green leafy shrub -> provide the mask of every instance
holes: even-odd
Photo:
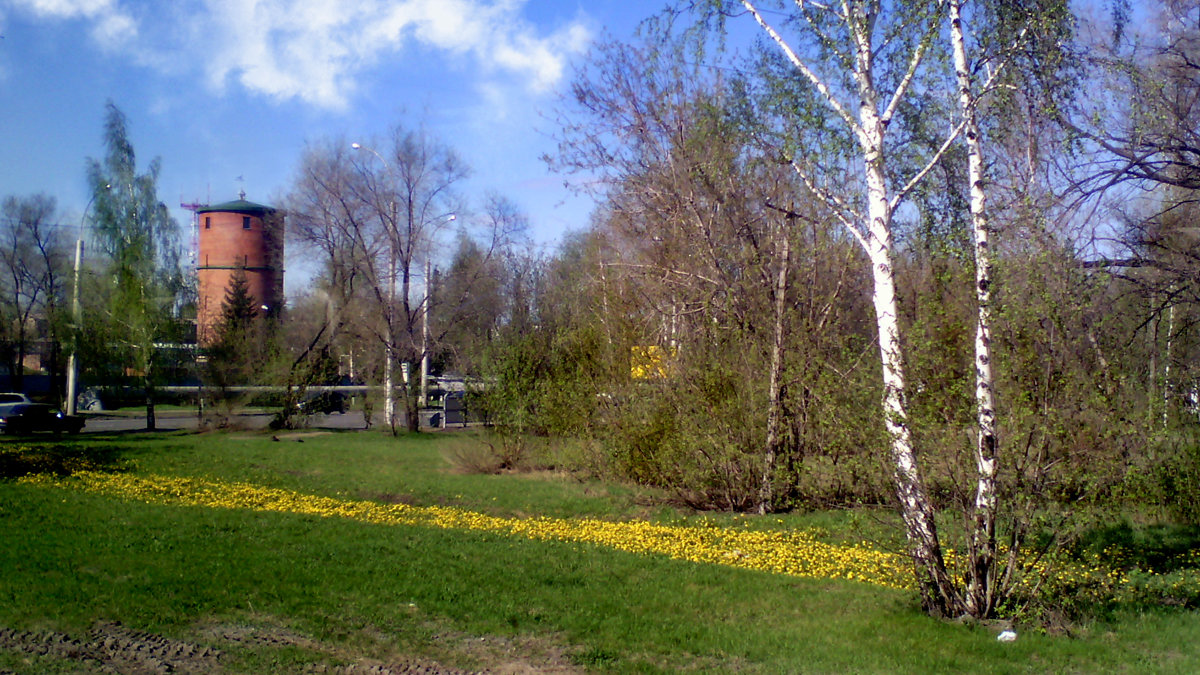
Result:
[[[1164,506],[1169,514],[1180,522],[1193,525],[1200,525],[1200,444],[1190,439],[1175,444],[1153,471],[1160,504]]]

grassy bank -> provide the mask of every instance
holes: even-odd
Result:
[[[705,529],[700,519],[652,507],[633,490],[545,475],[468,476],[454,473],[446,458],[464,437],[430,435],[396,441],[382,434],[346,433],[282,437],[224,434],[71,439],[63,449],[11,467],[0,493],[0,627],[26,636],[0,642],[0,668],[23,672],[80,672],[80,659],[27,648],[42,635],[65,636],[91,645],[112,626],[220,653],[213,663],[197,657],[196,673],[217,665],[226,672],[296,672],[323,665],[402,663],[413,658],[460,668],[536,672],[1032,672],[1196,672],[1200,667],[1200,615],[1182,611],[1128,612],[1064,638],[1022,630],[1017,643],[998,644],[993,630],[942,623],[921,615],[911,592],[876,583],[798,576],[682,559],[660,552],[628,552],[603,541],[539,538],[500,528],[447,526],[418,518],[370,518],[363,513],[466,513],[508,524],[545,516],[557,522],[650,520],[679,528],[680,542]],[[167,486],[150,496],[122,488],[89,489],[83,480],[50,477],[79,468],[123,472],[122,481]],[[790,517],[738,520],[734,529],[750,531],[808,528],[813,518]],[[323,505],[318,510],[267,508],[266,495]]]

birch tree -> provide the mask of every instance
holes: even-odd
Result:
[[[1014,530],[1006,569],[1001,570],[997,559],[998,469],[1000,440],[997,431],[992,349],[993,285],[992,219],[990,211],[985,138],[981,121],[993,96],[992,86],[997,82],[1012,83],[1003,75],[1017,66],[1014,62],[1029,56],[1022,75],[1027,82],[1052,83],[1062,61],[1061,43],[1070,26],[1067,4],[1056,0],[1033,0],[1015,3],[969,2],[965,0],[948,0],[949,38],[962,128],[962,138],[967,150],[968,189],[975,275],[976,326],[974,348],[976,418],[976,492],[972,508],[964,611],[971,616],[984,617],[991,615],[1007,592],[1004,583],[1012,580],[1020,534]],[[970,4],[976,30],[970,30],[963,9]]]
[[[470,172],[457,153],[427,133],[396,127],[385,141],[360,143],[334,137],[314,143],[303,155],[288,202],[292,234],[322,262],[324,290],[330,306],[330,323],[351,350],[385,353],[381,365],[385,402],[385,420],[394,434],[399,430],[393,391],[393,359],[399,357],[413,366],[427,360],[456,337],[465,339],[475,327],[485,338],[502,311],[499,278],[506,258],[527,243],[527,218],[514,203],[499,195],[487,195],[479,214],[472,214],[456,190]],[[406,387],[404,420],[408,431],[419,430],[417,386]],[[452,225],[459,225],[461,259],[443,258],[440,250]],[[435,289],[435,263],[452,262],[449,281],[443,289]]]
[[[289,336],[293,339],[294,356],[287,374],[288,396],[283,409],[281,423],[290,427],[294,403],[301,400],[307,388],[322,371],[315,363],[331,352],[342,350],[359,354],[358,369],[364,372],[363,354],[376,352],[383,312],[380,303],[386,279],[386,263],[380,263],[387,245],[384,236],[372,223],[369,208],[354,196],[361,193],[360,178],[353,169],[350,142],[342,137],[319,141],[307,147],[301,158],[291,190],[286,199],[290,235],[320,266],[320,274],[309,297],[304,299],[309,312],[291,311]],[[365,422],[371,424],[369,413]]]
[[[429,346],[421,335],[429,293],[414,299],[414,283],[422,279],[420,268],[434,252],[434,247],[462,207],[455,190],[470,171],[451,148],[422,130],[409,130],[397,125],[385,139],[364,139],[364,144],[336,137],[315,143],[304,154],[288,201],[293,234],[320,257],[331,297],[336,297],[338,319],[332,325],[344,328],[344,310],[351,302],[364,304],[373,320],[355,322],[354,331],[384,351],[382,382],[385,394],[385,420],[392,432],[398,432],[393,367],[398,357],[411,364],[419,363]],[[415,431],[418,425],[417,399],[409,393],[404,397],[407,429]]]
[[[1036,12],[1055,8],[1052,3],[1020,3],[1019,7],[981,5],[977,15],[993,20],[987,26],[993,32],[974,64],[969,59],[962,0],[893,4],[865,0],[824,3],[796,0],[783,26],[794,29],[787,37],[754,0],[723,5],[727,17],[740,6],[766,35],[769,44],[784,58],[794,77],[808,86],[803,94],[821,103],[851,140],[861,170],[858,198],[831,189],[820,158],[800,147],[785,156],[808,189],[832,207],[870,260],[883,387],[882,413],[890,445],[895,484],[924,607],[936,615],[965,613],[982,617],[993,613],[997,602],[996,548],[997,436],[991,349],[991,245],[980,112],[982,101],[1018,45],[1028,36],[1027,24]],[[907,419],[904,364],[896,293],[894,214],[903,202],[961,135],[967,147],[969,200],[974,247],[977,314],[974,353],[977,445],[975,451],[977,480],[969,547],[968,583],[964,594],[946,572],[931,504],[923,484]],[[896,113],[937,88],[941,76],[932,55],[951,54],[960,115],[948,128],[939,146],[915,163],[899,160],[895,137],[904,132]]]
[[[857,200],[824,182],[818,164],[798,154],[785,157],[808,190],[827,204],[865,252],[872,271],[872,295],[883,384],[882,415],[889,444],[894,480],[923,607],[933,615],[957,614],[963,601],[944,563],[931,501],[922,481],[907,417],[905,375],[896,289],[893,217],[901,201],[931,168],[951,139],[918,170],[903,176],[890,156],[889,125],[907,99],[929,51],[937,39],[944,20],[945,3],[889,3],[847,0],[830,4],[796,1],[786,25],[798,27],[791,39],[785,37],[755,1],[741,0],[740,5],[787,61],[795,76],[806,83],[853,140],[861,173]],[[722,7],[726,17],[738,8],[725,2]]]
[[[996,551],[996,457],[998,444],[995,419],[994,380],[992,373],[991,340],[991,305],[992,259],[990,248],[982,140],[977,114],[978,98],[967,57],[962,14],[962,0],[949,0],[950,30],[954,65],[968,153],[968,173],[971,221],[974,245],[977,315],[974,350],[977,427],[976,459],[977,483],[970,548],[966,611],[976,617],[990,614],[994,599],[992,576]]]

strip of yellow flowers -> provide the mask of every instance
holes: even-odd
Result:
[[[410,525],[492,532],[534,539],[592,543],[632,553],[665,555],[676,559],[738,567],[800,577],[843,579],[894,588],[910,588],[911,576],[904,557],[859,546],[839,546],[818,542],[810,533],[791,531],[746,531],[716,527],[681,527],[640,522],[612,522],[592,519],[504,518],[451,507],[417,506],[338,499],[249,484],[165,476],[80,472],[65,480],[46,476],[27,477],[24,482],[96,493],[154,504],[179,505],[298,514],[349,519],[361,522],[388,525]]]
[[[905,557],[875,550],[866,545],[836,545],[820,542],[808,531],[755,531],[716,527],[672,526],[639,521],[615,522],[592,519],[504,518],[451,507],[415,506],[309,495],[257,485],[172,476],[120,474],[84,471],[65,479],[44,475],[22,478],[25,483],[100,494],[147,503],[310,515],[385,525],[407,525],[492,532],[532,539],[590,543],[632,553],[665,555],[672,558],[812,578],[843,579],[891,588],[912,589],[911,569]],[[1089,562],[1032,560],[1022,563],[1017,585],[1028,592],[1088,597],[1103,601],[1133,597],[1139,592],[1106,552]],[[1157,592],[1165,596],[1193,596],[1200,593],[1200,552],[1193,552],[1190,573],[1183,578],[1163,579]],[[960,576],[963,560],[954,551],[946,550],[948,566]]]

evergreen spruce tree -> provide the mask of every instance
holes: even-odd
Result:
[[[211,381],[221,387],[239,384],[249,384],[256,369],[262,362],[264,354],[264,332],[257,302],[249,289],[249,284],[244,271],[240,269],[234,272],[222,303],[220,323],[217,328],[217,340],[209,350],[209,369]]]

